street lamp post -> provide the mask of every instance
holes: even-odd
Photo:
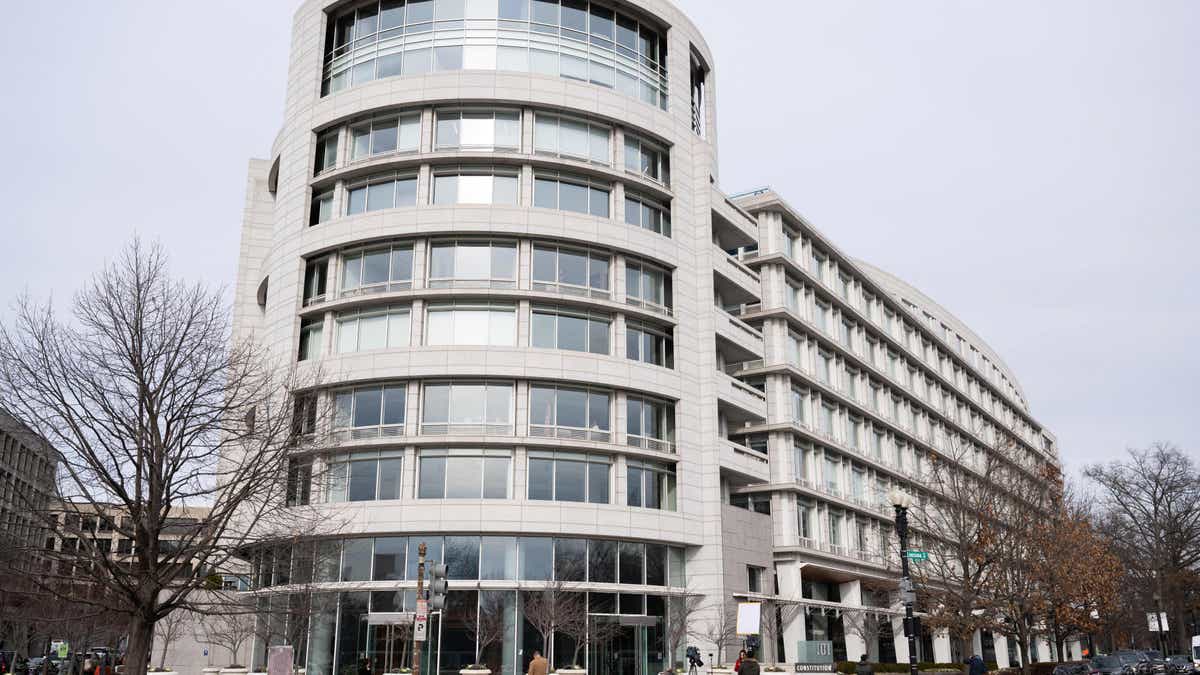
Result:
[[[893,488],[888,495],[895,510],[896,531],[899,539],[902,575],[900,583],[900,594],[905,606],[905,631],[908,642],[909,669],[910,675],[918,675],[917,656],[916,649],[917,641],[914,618],[913,606],[915,595],[909,569],[908,550],[908,527],[907,512],[912,502],[912,496],[898,488]]]

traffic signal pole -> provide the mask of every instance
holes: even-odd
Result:
[[[427,549],[426,544],[423,542],[419,544],[418,551],[417,579],[416,594],[418,609],[424,604],[423,589],[424,581],[425,559]],[[420,619],[416,616],[413,627],[414,643],[412,659],[412,675],[420,675],[420,664],[422,640],[422,635],[418,632],[416,624]]]
[[[901,551],[902,575],[900,588],[905,607],[905,616],[904,627],[908,643],[909,669],[910,675],[918,675],[917,655],[916,650],[917,631],[913,608],[914,590],[910,574],[908,554],[908,532],[907,509],[901,506],[895,506],[895,520]]]

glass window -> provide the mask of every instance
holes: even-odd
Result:
[[[386,435],[399,435],[403,430],[390,429],[385,431],[378,430],[366,431],[369,427],[402,427],[405,421],[406,385],[398,385],[366,387],[336,391],[334,395],[334,415],[333,424],[335,435],[341,430],[350,430],[354,438],[365,438],[382,433]]]
[[[453,242],[434,242],[431,247],[429,271],[429,285],[433,288],[461,287],[502,288],[511,288],[516,285],[516,243],[480,241],[457,241]]]
[[[617,543],[613,541],[591,540],[588,544],[588,580],[594,583],[612,583],[616,582]]]
[[[585,178],[547,172],[539,172],[535,175],[534,196],[534,207],[571,211],[605,218],[609,218],[609,205],[610,189],[608,185],[593,184]]]
[[[435,147],[440,150],[449,149],[497,149],[520,150],[520,113],[516,111],[439,110],[437,114]]]
[[[299,361],[315,359],[320,357],[323,345],[322,341],[323,335],[323,318],[304,319],[301,324],[298,357]]]
[[[491,304],[451,303],[447,304],[431,304],[428,308],[426,345],[476,345],[509,346],[516,345],[516,305]]]
[[[401,478],[402,458],[398,451],[372,451],[338,456],[327,459],[328,488],[326,492],[326,501],[333,502],[399,499],[399,486]]]
[[[586,576],[588,563],[587,548],[587,541],[582,539],[560,539],[555,539],[555,579],[562,581],[581,582],[586,581]]]
[[[573,311],[562,309],[541,307],[533,310],[531,345],[537,347],[587,352],[599,354],[610,354],[611,317],[607,315]]]
[[[640,585],[644,583],[644,548],[642,544],[630,542],[619,542],[619,584],[635,584]]]
[[[627,506],[676,511],[676,480],[675,469],[670,466],[647,462],[629,461],[627,465]]]
[[[480,562],[479,579],[484,580],[517,580],[517,541],[515,537],[486,537],[481,537],[480,550]]]
[[[660,544],[645,544],[646,568],[646,585],[667,586],[667,546]]]
[[[447,578],[454,580],[479,580],[480,536],[446,536],[444,542],[444,562],[447,566]]]
[[[372,580],[380,581],[395,580],[403,580],[405,569],[405,554],[408,540],[404,537],[381,537],[375,539],[374,548],[374,565],[372,575]]]
[[[657,233],[667,237],[671,236],[670,207],[655,200],[626,191],[625,199],[625,222]]]
[[[532,276],[533,280],[533,290],[550,290],[565,293],[584,293],[600,297],[609,297],[609,282],[610,256],[606,254],[540,244],[535,244],[533,251]]]
[[[456,448],[448,450],[421,450],[420,457],[418,488],[418,499],[507,499],[509,495],[511,451],[505,450],[462,449]]]
[[[611,127],[576,119],[539,113],[535,117],[534,144],[535,152],[577,159],[607,165],[611,164]]]
[[[406,578],[410,580],[416,580],[419,557],[419,545],[424,542],[427,548],[426,553],[426,562],[443,560],[443,541],[441,536],[416,535],[409,538],[406,566]]]
[[[483,204],[516,205],[518,201],[518,170],[501,167],[465,167],[459,168],[438,169],[434,174],[433,204]]]
[[[626,302],[631,305],[664,308],[672,308],[672,277],[670,273],[656,267],[639,262],[627,261],[626,266]]]
[[[673,342],[670,336],[658,329],[636,321],[626,321],[626,354],[629,359],[673,369]]]
[[[589,438],[593,440],[607,440],[610,429],[610,408],[611,396],[609,392],[535,384],[530,387],[530,415],[531,434],[536,436],[553,435],[570,438]],[[588,434],[572,432],[572,430],[589,430]],[[564,429],[551,429],[560,427]]]
[[[624,164],[627,171],[664,184],[669,184],[669,160],[667,151],[660,146],[649,142],[627,132],[625,136],[625,159]]]
[[[340,581],[369,581],[371,577],[371,567],[373,555],[373,540],[369,538],[360,538],[356,539],[348,539],[344,541],[341,563]]]
[[[339,313],[337,317],[337,353],[349,353],[388,348],[405,347],[409,345],[410,322],[408,307],[387,307],[371,310]]]
[[[327,221],[333,217],[333,190],[313,194],[310,212],[309,225],[314,226]],[[365,197],[365,191],[363,191],[361,196]]]
[[[350,154],[353,161],[377,155],[394,152],[415,152],[419,149],[420,114],[409,114],[404,116],[377,119],[353,125],[350,129]]]
[[[416,202],[416,191],[417,179],[415,175],[390,175],[371,176],[349,186],[348,190],[347,215],[351,215],[403,206],[413,206]]]
[[[630,445],[670,451],[674,435],[674,405],[633,396],[628,396],[627,401],[627,433]],[[647,441],[658,441],[662,443],[647,443]],[[660,447],[665,443],[667,447]]]
[[[578,453],[531,451],[529,460],[528,493],[529,500],[547,500],[596,503],[609,503],[609,476],[611,460],[607,456]]]
[[[314,166],[314,175],[318,174],[335,166],[338,159],[338,155],[337,151],[339,134],[339,130],[331,130],[318,135],[316,145],[316,154]]]
[[[522,537],[519,542],[520,550],[520,578],[523,580],[540,581],[552,579],[553,561],[553,539],[549,538]]]

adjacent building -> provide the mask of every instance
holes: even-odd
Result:
[[[893,276],[846,255],[770,189],[728,196],[718,184],[714,60],[701,34],[683,13],[666,0],[375,0],[364,2],[307,1],[295,14],[284,121],[268,159],[250,163],[236,294],[236,337],[250,337],[321,382],[297,403],[297,422],[312,439],[290,466],[291,505],[316,505],[351,524],[344,535],[257,552],[253,584],[266,602],[286,602],[288,588],[316,582],[327,610],[296,619],[308,623],[296,655],[312,675],[387,669],[385,634],[371,616],[414,610],[416,547],[450,565],[450,606],[434,619],[425,668],[450,673],[480,660],[505,673],[520,673],[542,638],[524,618],[523,594],[561,578],[585,595],[591,622],[618,623],[617,638],[579,650],[592,675],[650,675],[674,659],[665,652],[666,597],[685,592],[706,595],[696,634],[722,623],[722,605],[745,599],[764,599],[784,624],[764,645],[768,661],[796,661],[802,641],[831,641],[838,657],[907,660],[897,621],[870,642],[845,630],[844,612],[863,607],[892,618],[897,572],[884,555],[892,535],[885,495],[894,486],[917,492],[924,458],[960,446],[986,450],[1001,431],[1017,436],[1027,463],[1057,463],[1054,439],[1032,416],[1016,378],[987,344],[937,303]],[[922,659],[948,661],[960,650],[978,651],[1005,666],[1010,649],[1000,636],[978,635],[975,644],[954,647],[943,635],[924,639]],[[504,635],[483,645],[475,629],[480,611],[506,615]],[[554,666],[570,664],[575,644],[562,634],[552,640]]]
[[[42,542],[45,532],[33,514],[47,509],[57,495],[55,479],[59,460],[58,453],[51,444],[4,408],[0,406],[0,546],[7,550],[38,548]]]

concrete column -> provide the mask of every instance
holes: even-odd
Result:
[[[1011,667],[1008,655],[1008,637],[999,634],[993,633],[993,639],[996,656],[996,662],[998,667],[1002,669]]]
[[[799,661],[799,655],[797,651],[798,642],[805,640],[806,626],[806,613],[802,610],[798,610],[783,627],[784,656],[780,660],[786,663],[794,663]],[[797,560],[777,566],[780,596],[786,598],[802,598],[802,566]]]
[[[935,633],[933,637],[933,650],[934,661],[938,663],[947,663],[951,662],[951,646],[949,634],[947,630],[942,630]]]
[[[862,637],[851,630],[844,630],[847,659],[851,661],[856,661],[864,654],[868,653],[868,647]],[[845,605],[862,606],[861,580],[854,580],[839,585],[841,601]]]
[[[978,655],[983,658],[982,633],[980,630],[976,629],[971,636],[970,653],[964,655],[964,658],[968,658],[973,655]]]

